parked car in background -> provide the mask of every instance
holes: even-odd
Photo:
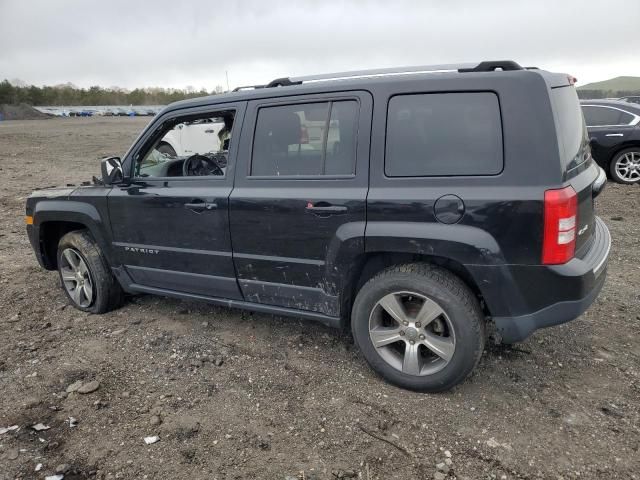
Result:
[[[224,122],[220,119],[214,118],[206,118],[180,123],[167,132],[156,148],[161,153],[172,157],[192,155],[199,152],[203,153],[218,152],[220,145],[218,134],[224,126]]]
[[[591,143],[592,154],[597,163],[607,172],[614,181],[626,184],[640,183],[640,105],[619,100],[583,100],[581,103]]]
[[[640,104],[640,96],[624,96],[626,97],[621,97],[619,100],[630,103]]]

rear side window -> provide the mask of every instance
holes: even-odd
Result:
[[[399,95],[391,98],[388,105],[385,168],[386,175],[392,177],[473,175],[491,175],[500,173],[503,167],[502,126],[498,98],[492,92],[462,92],[451,93]]]
[[[355,171],[356,143],[358,108],[357,101],[348,101],[326,102],[266,107],[259,108],[255,132],[250,175],[255,176],[303,176],[352,175]]]
[[[551,99],[556,118],[556,125],[558,140],[560,146],[562,163],[566,170],[568,170],[584,162],[589,157],[584,154],[588,142],[588,138],[585,123],[577,94],[575,88],[571,86],[551,88]]]
[[[633,115],[617,109],[602,106],[584,106],[583,110],[586,123],[588,126],[627,125],[634,119]]]

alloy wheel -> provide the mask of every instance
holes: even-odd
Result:
[[[67,248],[62,252],[61,259],[60,272],[64,287],[74,302],[79,306],[83,308],[87,308],[92,304],[94,297],[94,292],[93,281],[86,263],[80,254],[75,249]]]
[[[624,180],[630,182],[634,182],[640,180],[640,152],[631,151],[623,155],[617,159],[615,166],[616,173]]]
[[[447,366],[453,357],[456,345],[454,330],[450,319],[438,303],[422,294],[406,291],[389,293],[379,300],[372,309],[369,320],[369,333],[371,342],[382,359],[392,367],[408,375],[423,376],[434,374]]]

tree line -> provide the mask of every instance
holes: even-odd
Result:
[[[17,86],[5,79],[0,84],[0,104],[18,104],[23,103],[40,106],[64,106],[75,105],[79,106],[100,105],[165,105],[175,101],[191,98],[221,93],[222,87],[216,87],[215,91],[209,92],[203,89],[197,91],[193,88],[181,89],[147,88],[138,88],[130,91],[116,88],[111,89],[94,86],[87,89],[76,87],[70,84],[55,86],[46,86],[40,87],[32,85]]]
[[[68,84],[55,86],[14,85],[6,79],[0,83],[0,104],[18,104],[23,103],[40,106],[62,106],[117,105],[165,105],[175,101],[191,98],[222,93],[223,89],[220,85],[213,91],[209,92],[203,89],[197,90],[189,87],[185,89],[139,88],[130,91],[117,88],[105,88],[97,86],[93,86],[87,89]],[[578,90],[578,96],[582,99],[614,98],[631,95],[640,95],[640,90],[619,91],[591,90]]]

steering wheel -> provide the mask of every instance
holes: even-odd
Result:
[[[194,154],[183,161],[183,176],[203,176],[214,175],[221,176],[225,174],[215,160],[204,155],[198,154]]]

